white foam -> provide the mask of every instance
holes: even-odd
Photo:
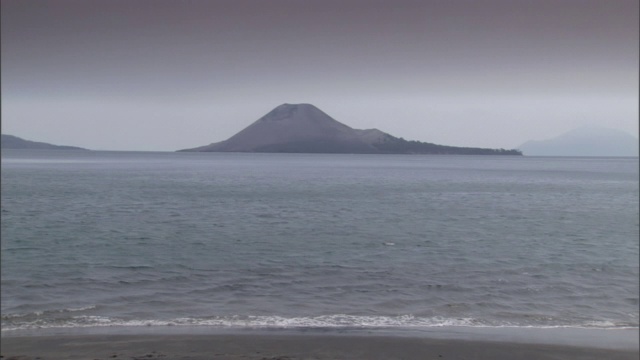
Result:
[[[70,308],[61,310],[61,312],[76,312],[88,310],[95,309],[96,307],[96,305],[90,305],[88,306],[76,308]]]
[[[638,329],[637,326],[626,326],[606,321],[593,321],[572,325],[528,325],[504,323],[500,324],[490,324],[471,318],[418,317],[411,315],[389,316],[363,316],[339,314],[308,317],[257,316],[225,316],[205,318],[192,318],[186,317],[167,320],[127,320],[98,316],[74,316],[67,319],[60,319],[49,321],[40,318],[32,321],[26,321],[2,326],[2,331],[22,330],[52,328],[72,328],[122,326],[132,327],[145,326],[207,326],[225,328],[423,328],[448,327],[501,328],[536,328],[540,329],[559,328],[612,329]]]

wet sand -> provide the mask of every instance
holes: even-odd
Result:
[[[217,359],[274,360],[325,359],[385,360],[390,359],[457,359],[461,360],[484,359],[504,360],[533,359],[581,359],[638,360],[639,354],[638,349],[610,349],[579,346],[451,339],[443,339],[373,335],[369,336],[302,334],[219,334],[137,335],[92,334],[88,335],[21,336],[3,337],[1,341],[2,360],[98,359],[103,360],[177,359],[192,360]]]

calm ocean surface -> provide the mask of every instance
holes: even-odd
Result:
[[[450,325],[485,327],[538,327],[637,328],[639,323],[639,179],[637,158],[537,158],[533,157],[168,153],[98,152],[2,150],[1,195],[1,308],[3,333],[19,329],[127,325],[131,326],[204,325],[219,327],[428,327]]]

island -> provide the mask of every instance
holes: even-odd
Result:
[[[1,149],[23,149],[46,150],[88,150],[83,148],[72,146],[65,146],[49,144],[49,143],[31,141],[20,138],[16,136],[6,134],[2,134],[0,144]]]
[[[362,154],[444,154],[467,155],[523,155],[519,150],[514,150],[448,146],[424,142],[405,140],[376,129],[361,130],[352,128],[334,119],[313,105],[309,104],[282,104],[227,140],[207,145],[178,151],[187,152],[254,152],[277,153],[339,153]]]
[[[603,157],[638,157],[639,152],[638,139],[625,131],[598,126],[585,126],[568,131],[553,138],[542,140],[531,140],[519,146],[525,155],[530,156],[570,156]]]

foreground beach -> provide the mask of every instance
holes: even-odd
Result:
[[[297,359],[360,359],[364,360],[387,359],[506,359],[572,359],[579,360],[594,359],[626,360],[637,359],[639,355],[637,347],[609,348],[605,346],[582,346],[558,344],[497,341],[485,340],[383,335],[339,334],[303,333],[256,332],[252,333],[218,334],[97,334],[79,335],[11,336],[2,338],[2,360],[111,359],[187,359],[191,360],[220,359],[292,360]]]

